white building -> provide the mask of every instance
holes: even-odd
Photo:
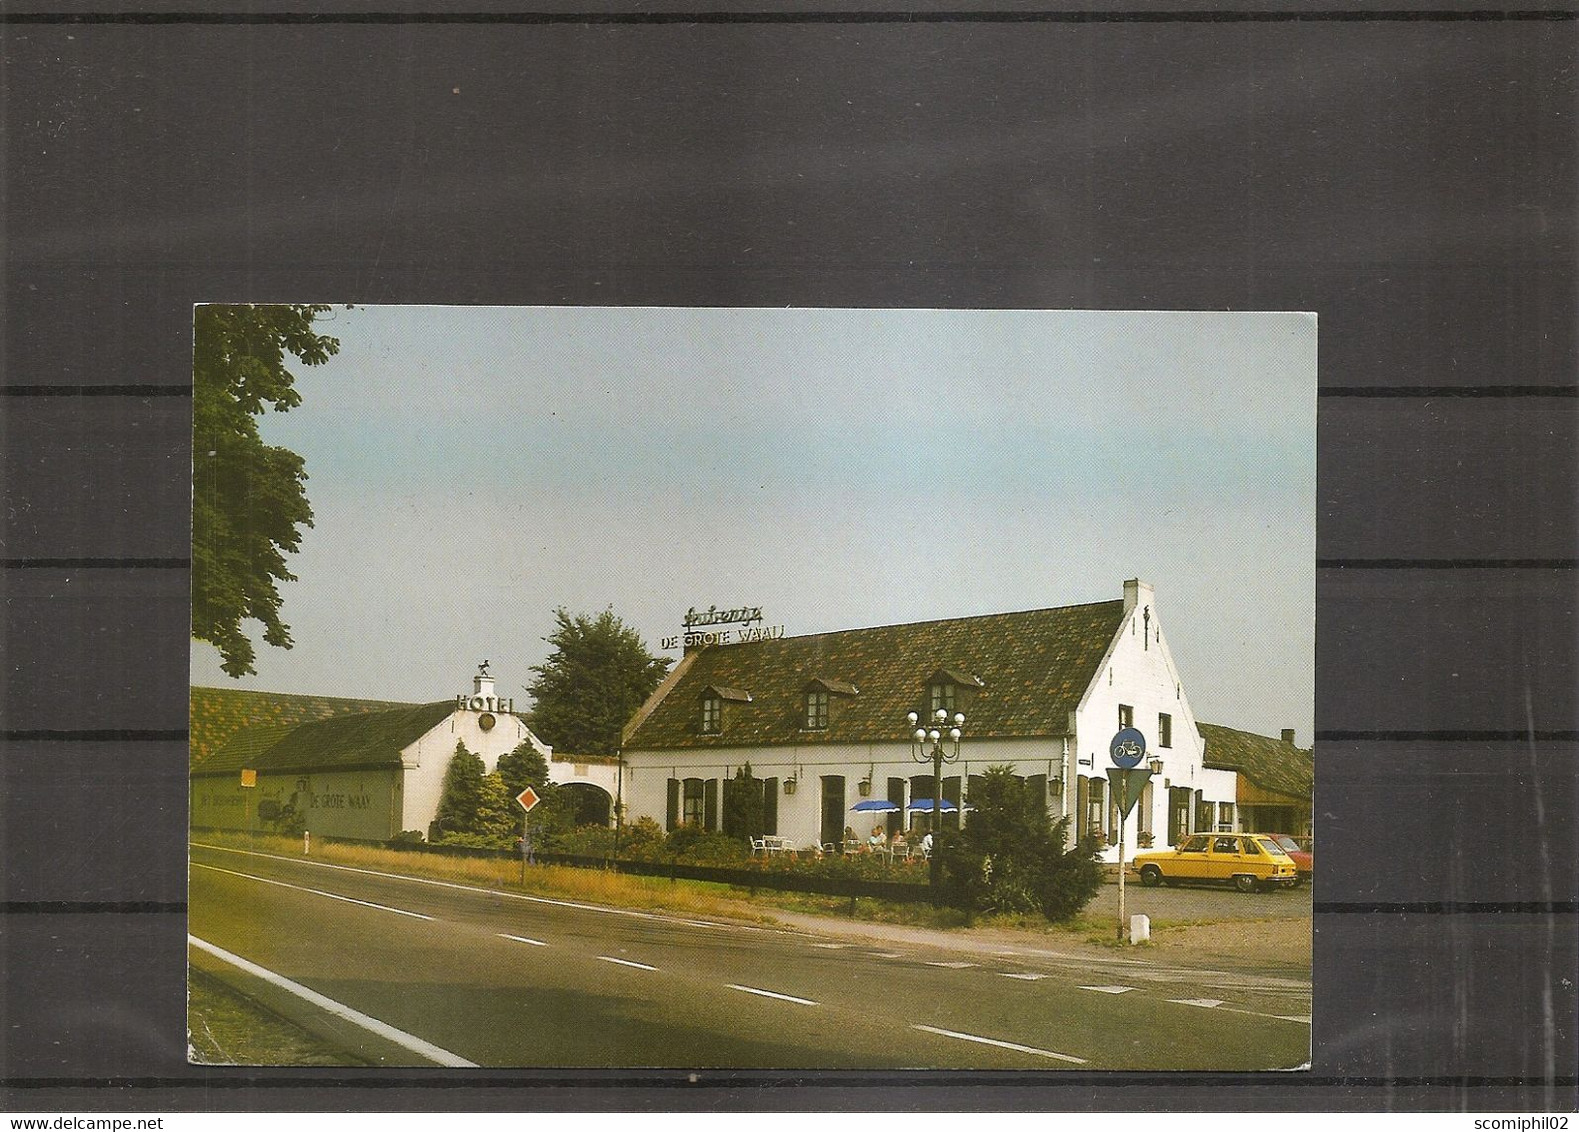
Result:
[[[1237,783],[1233,772],[1206,767],[1202,737],[1168,647],[1155,594],[1148,583],[1130,580],[1121,599],[1084,605],[690,648],[625,730],[623,794],[629,819],[648,815],[668,828],[690,820],[710,829],[723,828],[725,783],[744,765],[763,796],[768,830],[802,846],[838,844],[847,826],[864,838],[875,822],[851,807],[874,798],[905,807],[934,793],[932,766],[912,760],[908,712],[965,714],[959,761],[945,766],[942,797],[968,809],[971,778],[991,766],[1004,764],[1045,794],[1052,818],[1073,815],[1070,839],[1099,834],[1111,860],[1117,857],[1118,812],[1108,788],[1109,744],[1119,727],[1138,727],[1160,766],[1126,825],[1127,857],[1141,841],[1172,845],[1202,824],[1231,823]],[[894,813],[885,819],[889,833],[913,818]]]
[[[445,773],[460,742],[480,758],[490,774],[501,756],[527,742],[547,759],[550,781],[575,789],[580,813],[589,821],[610,821],[618,776],[617,760],[575,756],[557,759],[515,712],[513,700],[499,696],[485,665],[473,679],[471,692],[430,704],[361,706],[358,702],[206,689],[193,689],[194,762],[190,782],[191,825],[195,828],[269,830],[299,816],[310,833],[384,842],[404,831],[426,832],[437,811]],[[225,703],[240,719],[214,750],[198,758],[196,738],[208,721],[199,718],[200,706]]]

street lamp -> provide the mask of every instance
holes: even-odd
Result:
[[[932,819],[930,829],[933,839],[933,847],[929,856],[930,882],[934,903],[940,902],[941,884],[941,832],[942,766],[944,762],[954,763],[959,759],[964,714],[957,713],[950,719],[949,713],[940,707],[929,721],[930,727],[921,727],[919,713],[911,712],[906,716],[913,731],[911,738],[911,757],[914,762],[922,764],[931,761],[933,769]],[[953,744],[951,752],[945,746],[945,738]]]

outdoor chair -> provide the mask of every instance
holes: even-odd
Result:
[[[760,853],[765,855],[769,852],[766,839],[765,838],[751,838],[751,855],[756,855]]]

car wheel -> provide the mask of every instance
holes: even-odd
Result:
[[[1300,887],[1303,882],[1301,877],[1296,877],[1295,879],[1287,883],[1287,888],[1294,889]]]
[[[1244,874],[1234,876],[1234,882],[1236,889],[1242,893],[1251,893],[1255,892],[1258,886],[1256,878],[1250,875]]]
[[[1140,877],[1142,884],[1148,887],[1154,887],[1160,884],[1163,878],[1160,869],[1155,865],[1148,864],[1140,869]]]

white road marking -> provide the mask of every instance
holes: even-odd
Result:
[[[1077,1064],[1086,1064],[1087,1060],[1074,1056],[1000,1040],[913,1023],[913,1028],[928,1033],[964,1040]]]
[[[1050,977],[1042,973],[1024,972],[999,972],[1000,976],[1027,981],[1034,981]]]
[[[192,847],[257,857],[406,882],[463,891],[496,899],[503,898],[580,910],[718,930],[772,931],[751,925],[739,925],[688,919],[629,909],[601,906],[529,895],[396,873],[360,868],[301,858],[194,842]]]
[[[377,909],[427,921],[433,921],[433,917],[325,891],[296,885],[281,881],[193,862],[192,867],[204,869],[313,894],[362,906]]]
[[[549,945],[543,941],[504,933],[498,933],[500,938],[514,941],[541,947],[546,947]]]
[[[842,943],[835,943],[819,942],[811,944],[814,947],[824,949],[847,949],[850,945]]]
[[[977,967],[976,963],[965,961],[928,961],[927,965],[958,970],[963,969]]]
[[[1224,1012],[1235,1013],[1278,1020],[1288,1021],[1306,1025],[1312,1024],[1309,1016],[1297,1016],[1281,1015],[1254,1011],[1239,1007],[1227,1006],[1223,1000],[1204,999],[1188,1000],[1166,1000],[1171,1003],[1222,1010]]]
[[[903,958],[905,953],[878,951],[873,951],[866,953],[869,957],[889,959]]]
[[[345,1019],[440,1065],[454,1067],[478,1067],[477,1064],[343,1004],[197,937],[188,934],[189,944],[218,958],[227,963],[283,989],[338,1017]]]
[[[737,984],[727,984],[729,989],[780,1000],[811,1006],[816,1006],[820,1004],[814,1001],[790,995]]]
[[[1080,986],[1079,989],[1114,995],[1118,995],[1132,991],[1137,988],[1127,986]]]
[[[595,958],[612,963],[634,968],[650,971],[656,971],[659,969],[654,966],[634,961],[627,960],[615,957],[599,955]]]

